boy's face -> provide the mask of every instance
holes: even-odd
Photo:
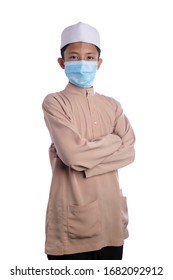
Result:
[[[60,58],[58,58],[58,62],[63,69],[64,69],[64,62],[69,61],[87,60],[88,61],[98,61],[98,70],[102,62],[102,59],[98,58],[98,52],[96,46],[92,44],[81,42],[75,42],[77,43],[73,43],[69,44],[65,50],[64,55],[64,59]]]

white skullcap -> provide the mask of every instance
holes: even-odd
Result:
[[[100,47],[100,38],[99,33],[96,28],[93,27],[87,24],[80,22],[79,23],[69,26],[63,30],[61,37],[61,44],[60,49],[64,47],[65,45],[76,42],[81,42],[90,43],[96,45],[99,49]]]

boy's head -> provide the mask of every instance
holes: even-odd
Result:
[[[67,76],[70,82],[80,87],[87,87],[91,85],[94,79],[95,74],[97,70],[101,66],[102,60],[100,57],[100,39],[99,32],[93,27],[85,23],[79,22],[79,23],[69,26],[63,30],[61,37],[61,44],[60,48],[61,52],[61,56],[58,60],[59,65],[64,69]],[[72,80],[75,79],[75,81]],[[88,80],[88,82],[85,81]]]

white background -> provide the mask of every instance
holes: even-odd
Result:
[[[8,269],[23,262],[28,266],[35,263],[40,264],[45,263],[44,245],[45,237],[44,229],[45,225],[45,214],[49,192],[51,176],[48,154],[48,148],[50,144],[50,138],[44,122],[41,105],[44,97],[49,93],[63,89],[67,82],[64,72],[58,65],[56,59],[60,56],[59,49],[61,32],[67,26],[82,21],[96,27],[100,31],[103,63],[97,74],[95,82],[95,88],[97,92],[113,97],[120,102],[135,131],[136,137],[136,159],[134,163],[120,171],[120,182],[124,193],[128,198],[130,221],[129,227],[130,237],[125,243],[123,263],[144,264],[160,266],[166,263],[171,265],[173,246],[172,206],[173,140],[172,126],[173,117],[171,97],[173,93],[173,12],[172,1],[137,0],[115,1],[47,0],[13,1],[0,1],[0,125],[1,129],[0,144],[0,224],[0,256]]]

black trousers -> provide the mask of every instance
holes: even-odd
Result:
[[[48,260],[122,260],[123,252],[123,246],[108,246],[96,251],[85,252],[73,254],[59,255],[47,255]]]

